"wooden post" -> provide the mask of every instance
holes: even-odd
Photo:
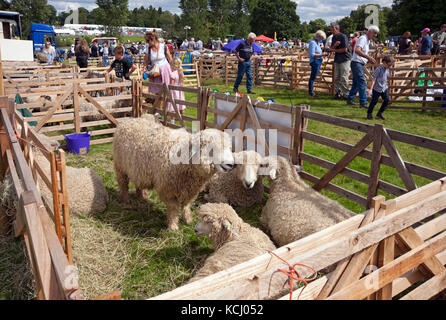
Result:
[[[370,173],[370,178],[368,191],[367,206],[368,210],[371,206],[372,200],[377,194],[379,179],[380,165],[382,154],[382,140],[383,128],[384,128],[382,124],[376,124],[374,128],[374,132],[373,149],[371,164]]]
[[[308,121],[303,117],[303,111],[309,110],[310,106],[305,105],[301,105],[296,107],[294,126],[294,136],[292,160],[293,164],[303,166],[303,161],[300,157],[300,153],[304,151],[304,144],[303,133],[306,129]]]
[[[74,116],[75,122],[74,120],[75,127],[75,131],[76,133],[80,133],[81,130],[80,125],[79,105],[79,82],[78,84],[77,82],[73,84],[73,96],[74,112]]]
[[[8,167],[8,164],[6,156],[6,150],[10,149],[8,138],[5,134],[1,134],[0,137],[1,156],[0,171],[0,178],[2,182],[3,180]],[[9,114],[9,106],[8,97],[6,96],[1,96],[0,99],[0,110],[5,109]],[[1,132],[5,132],[5,126],[0,116],[0,128]]]
[[[50,155],[51,159],[50,164],[51,178],[52,192],[53,198],[54,220],[55,227],[57,236],[62,246],[63,246],[62,233],[62,229],[60,217],[60,211],[59,192],[57,174],[57,166],[55,153],[53,150]]]
[[[67,258],[70,264],[73,264],[72,253],[71,233],[70,229],[69,206],[68,193],[66,177],[66,162],[65,153],[63,150],[59,150],[58,155],[56,159],[56,165],[59,176],[61,195],[62,212],[64,231],[64,235],[65,245],[64,250],[67,256]]]

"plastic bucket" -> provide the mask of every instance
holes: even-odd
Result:
[[[76,154],[83,155],[87,154],[89,151],[91,132],[91,131],[83,133],[77,134],[64,135],[67,146],[68,152]]]

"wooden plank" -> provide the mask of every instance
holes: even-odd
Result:
[[[395,237],[391,236],[380,243],[378,247],[378,262],[377,267],[379,268],[389,263],[394,260],[395,254]],[[376,300],[392,300],[393,294],[392,295],[393,282],[386,285],[381,289],[376,292]]]
[[[99,111],[105,115],[110,122],[117,126],[118,124],[118,123],[114,117],[106,110],[89,94],[81,87],[79,87],[79,92],[86,97],[88,101],[92,103],[95,107],[99,109]]]
[[[66,175],[66,159],[64,150],[59,150],[59,155],[57,159],[57,167],[59,174],[60,187],[61,195],[60,197],[62,201],[62,210],[63,224],[65,231],[64,235],[65,241],[65,251],[67,255],[68,263],[73,264],[72,248],[71,233],[70,221],[69,212],[69,205],[67,184]]]
[[[225,120],[223,124],[219,126],[219,130],[223,130],[227,128],[227,126],[231,123],[234,118],[242,108],[247,102],[246,97],[243,97],[238,103],[235,107],[233,111],[231,113]]]
[[[376,124],[374,130],[374,135],[372,155],[371,165],[370,172],[370,178],[369,182],[367,202],[368,208],[370,207],[373,198],[377,195],[379,180],[380,165],[381,161],[382,153],[382,135],[384,126],[381,124]]]
[[[412,190],[416,189],[417,187],[407,168],[404,163],[404,162],[392,141],[386,130],[387,129],[383,129],[383,143],[392,161],[407,189]]]
[[[316,191],[320,191],[322,189],[338,174],[362,151],[367,148],[367,147],[373,140],[373,133],[367,133],[348,153],[329,171],[320,179],[318,183],[316,183],[313,187]]]
[[[79,97],[78,90],[79,92],[79,87],[78,83],[74,83],[76,84],[73,84],[73,92],[74,112],[74,119],[75,129],[75,133],[80,133],[80,125],[79,106]]]
[[[351,120],[333,116],[314,112],[310,111],[303,111],[303,117],[325,123],[343,127],[366,133],[372,132],[370,131],[373,130],[373,126],[359,122]]]
[[[446,271],[442,272],[421,285],[401,298],[400,300],[428,300],[436,295],[446,289]]]
[[[446,232],[443,233],[428,241],[424,244],[398,258],[374,272],[354,283],[328,298],[330,300],[335,300],[339,299],[344,300],[357,300],[362,299],[379,289],[392,282],[396,278],[416,267],[424,261],[432,257],[446,248]]]
[[[54,113],[68,97],[69,96],[72,94],[72,86],[68,91],[64,92],[64,94],[60,99],[53,103],[53,107],[52,108],[48,110],[47,114],[41,119],[35,128],[35,131],[38,132],[48,120],[52,117]]]
[[[388,134],[391,139],[397,141],[413,145],[439,152],[446,153],[446,142],[438,140],[428,138],[416,135],[406,133],[390,129],[386,129]]]

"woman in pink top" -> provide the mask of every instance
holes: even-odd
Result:
[[[179,86],[184,86],[183,79],[184,76],[182,66],[182,61],[178,58],[174,58],[171,67],[172,71],[170,74],[170,85]],[[175,90],[171,90],[173,98],[174,99],[181,115],[184,115],[184,111],[187,107],[185,105],[179,104],[175,101],[182,100],[185,101],[184,91]],[[167,111],[170,113],[175,113],[172,103],[168,103]],[[169,122],[174,123],[173,118]]]

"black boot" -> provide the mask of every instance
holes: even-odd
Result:
[[[372,114],[370,113],[367,114],[367,119],[370,120],[374,120],[374,118]]]
[[[382,120],[386,120],[386,119],[383,115],[382,113],[378,113],[377,115],[377,119],[378,118]]]

